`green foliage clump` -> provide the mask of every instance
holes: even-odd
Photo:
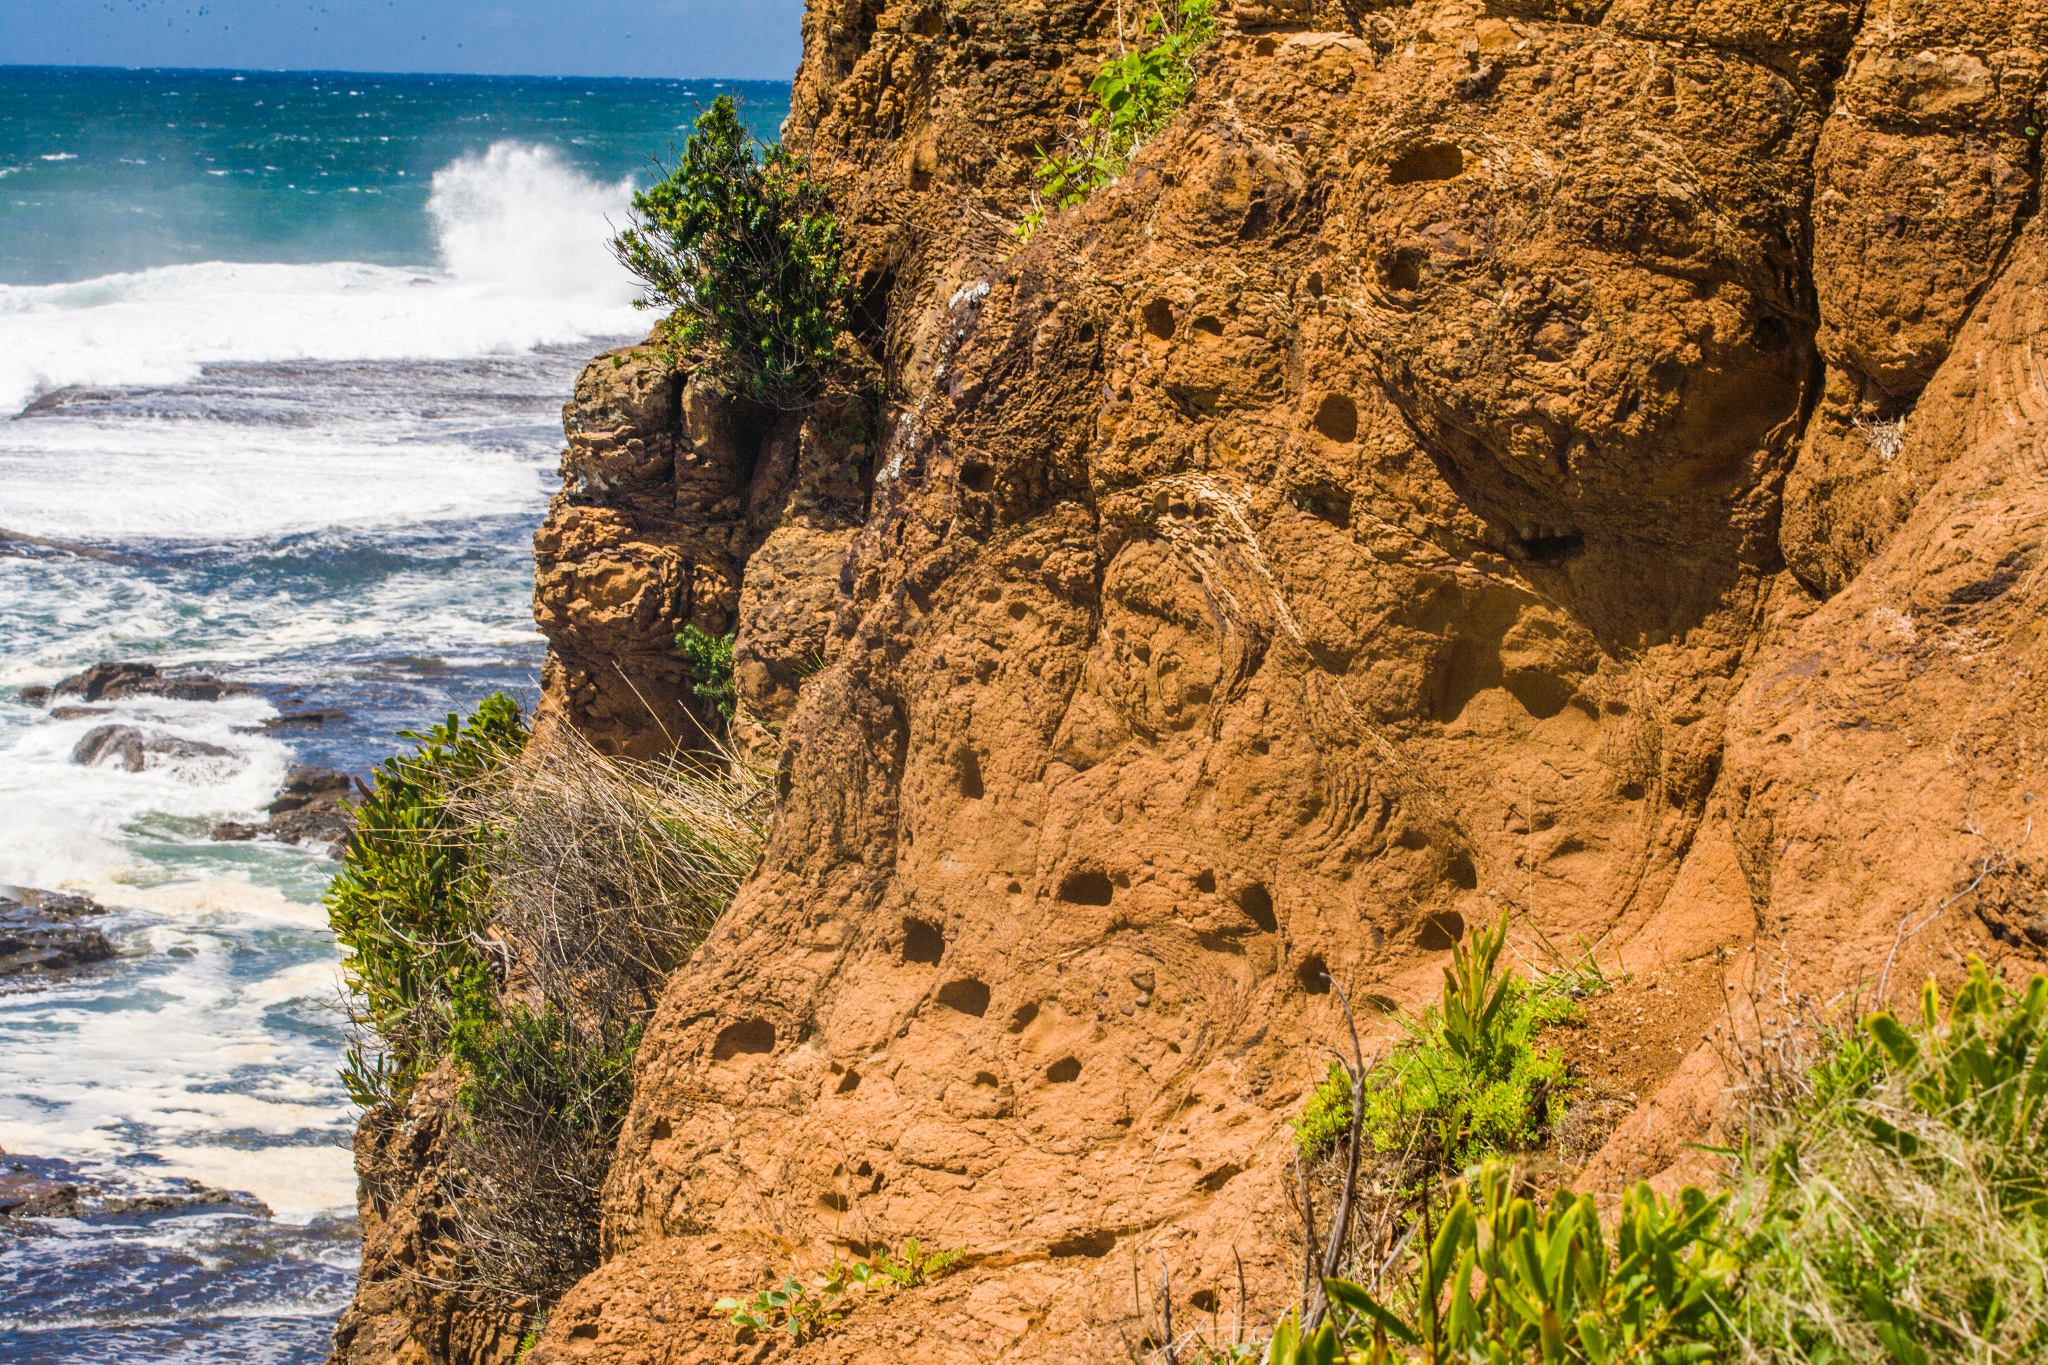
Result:
[[[343,1078],[353,1101],[365,1106],[402,1098],[458,1032],[472,1034],[495,1020],[494,979],[480,945],[485,878],[478,857],[484,835],[454,809],[463,792],[515,759],[527,736],[517,703],[497,693],[483,701],[466,721],[453,714],[424,733],[405,732],[420,748],[382,763],[367,796],[355,805],[356,826],[325,899],[362,1036],[347,1050]]]
[[[1448,1207],[1424,1236],[1395,1292],[1379,1298],[1354,1282],[1335,1278],[1324,1282],[1334,1313],[1307,1331],[1296,1321],[1282,1322],[1271,1343],[1269,1365],[1391,1365],[1395,1363],[1517,1365],[1585,1362],[1589,1365],[1674,1365],[1715,1359],[1729,1339],[1720,1306],[1741,1274],[1741,1261],[1718,1240],[1726,1201],[1689,1186],[1670,1204],[1641,1183],[1626,1193],[1610,1248],[1593,1197],[1559,1191],[1544,1212],[1516,1193],[1512,1169],[1490,1160],[1457,1186]]]
[[[641,305],[673,309],[671,337],[686,360],[731,395],[779,408],[803,407],[814,393],[821,374],[832,358],[844,317],[848,282],[840,264],[843,247],[826,191],[809,177],[804,159],[778,144],[761,145],[746,131],[732,98],[720,95],[697,121],[680,159],[657,184],[633,197],[630,225],[612,239],[614,254],[647,288]]]
[[[1090,193],[1121,175],[1140,146],[1167,126],[1186,105],[1195,80],[1194,58],[1214,39],[1216,0],[1183,0],[1153,12],[1144,24],[1145,45],[1105,62],[1087,89],[1097,103],[1071,146],[1051,153],[1039,148],[1032,208],[1015,232],[1027,241],[1052,214],[1081,203]]]
[[[615,1139],[631,1097],[631,1063],[643,1029],[634,1026],[617,1045],[608,1047],[552,1002],[535,1009],[514,1002],[493,1020],[465,1020],[451,1038],[451,1054],[466,1072],[460,1096],[467,1114],[488,1126],[543,1116],[569,1134],[591,1143],[608,1144]]]
[[[795,1347],[837,1326],[857,1304],[853,1293],[897,1292],[935,1281],[958,1267],[965,1254],[959,1251],[926,1251],[913,1236],[896,1253],[883,1245],[867,1258],[845,1263],[836,1256],[826,1271],[807,1282],[792,1274],[780,1284],[757,1291],[743,1299],[728,1297],[717,1300],[714,1310],[728,1314],[735,1327],[763,1339],[786,1336]]]
[[[1367,1075],[1362,1134],[1373,1150],[1383,1155],[1407,1154],[1449,1171],[1460,1171],[1483,1157],[1522,1150],[1534,1145],[1562,1115],[1563,1096],[1569,1085],[1561,1052],[1535,1045],[1541,1030],[1576,1017],[1578,1008],[1568,994],[1522,980],[1500,966],[1508,927],[1505,916],[1498,924],[1455,946],[1440,998],[1417,1019],[1404,1020],[1408,1035],[1393,1054]],[[1354,1107],[1349,1071],[1335,1062],[1295,1123],[1297,1145],[1309,1156],[1346,1136]]]
[[[1942,1023],[1939,991],[1929,981],[1914,1020],[1879,1012],[1810,1073],[1802,1092],[1754,1125],[1731,1181],[1747,1214],[1751,1267],[1737,1325],[1755,1345],[1751,1358],[1779,1365],[1845,1365],[1866,1360],[1921,1365],[1936,1361],[1995,1362],[2048,1359],[2048,978],[2036,975],[2017,997],[1975,959]]]
[[[686,625],[674,639],[692,673],[694,694],[712,703],[719,716],[728,721],[733,718],[737,695],[733,664],[733,654],[736,634],[715,637],[693,625]]]

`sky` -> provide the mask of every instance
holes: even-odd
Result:
[[[0,0],[0,64],[182,67],[789,80],[799,60],[802,0]]]

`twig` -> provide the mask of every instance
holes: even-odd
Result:
[[[1161,1252],[1162,1284],[1160,1295],[1161,1300],[1163,1348],[1166,1365],[1178,1365],[1177,1353],[1175,1348],[1172,1315],[1170,1284],[1170,1271],[1165,1256]]]
[[[2012,863],[2031,838],[2031,817],[2028,817],[2019,843],[2010,848],[1994,847],[1993,852],[1985,857],[1975,877],[1964,889],[1941,903],[1909,932],[1905,927],[1911,913],[1901,917],[1895,937],[1881,973],[1876,993],[1877,1004],[1881,1008],[1886,1004],[1888,981],[1898,952],[1905,942],[1916,936],[1950,907],[1975,892],[1988,876]],[[1978,838],[1985,838],[1974,822],[1965,829]]]

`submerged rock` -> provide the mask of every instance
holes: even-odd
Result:
[[[115,946],[99,928],[77,923],[80,919],[107,914],[106,908],[86,897],[26,888],[0,887],[0,979],[52,974],[107,961],[116,955]]]
[[[209,1186],[191,1178],[173,1177],[145,1193],[129,1194],[96,1182],[62,1159],[16,1155],[0,1164],[0,1218],[57,1218],[78,1219],[185,1213],[216,1209],[269,1219],[273,1210],[250,1193]]]
[[[76,695],[86,703],[147,697],[191,701],[215,701],[232,696],[254,695],[255,689],[205,673],[165,674],[154,663],[109,661],[97,664],[56,684],[50,695],[57,697]]]
[[[215,744],[149,731],[131,725],[105,724],[90,730],[74,747],[70,757],[72,762],[88,766],[119,766],[130,773],[184,760],[220,758],[235,759],[233,751]]]
[[[285,784],[266,809],[270,819],[260,823],[224,822],[215,826],[209,837],[222,842],[268,838],[291,844],[327,844],[335,857],[354,828],[354,815],[345,803],[354,781],[345,771],[296,764],[289,770]]]

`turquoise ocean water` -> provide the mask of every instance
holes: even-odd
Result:
[[[209,841],[215,821],[252,818],[293,761],[366,772],[409,729],[500,687],[531,701],[542,651],[530,618],[530,538],[552,490],[561,404],[583,360],[648,324],[604,244],[630,193],[715,94],[736,93],[756,130],[770,135],[787,109],[787,85],[236,72],[130,72],[0,67],[0,883],[78,890],[117,910],[118,962],[52,988],[0,992],[0,1167],[71,1172],[119,1192],[149,1192],[187,1179],[254,1193],[275,1216],[218,1208],[182,1215],[0,1221],[0,1362],[320,1361],[356,1269],[349,1108],[337,1082],[336,957],[317,902],[332,865],[313,850]],[[257,695],[222,703],[122,704],[106,715],[58,717],[19,693],[111,657],[203,668],[251,685]],[[130,772],[69,761],[84,731],[110,721],[211,744],[225,753]],[[317,729],[264,730],[278,711],[318,707],[348,714]]]

